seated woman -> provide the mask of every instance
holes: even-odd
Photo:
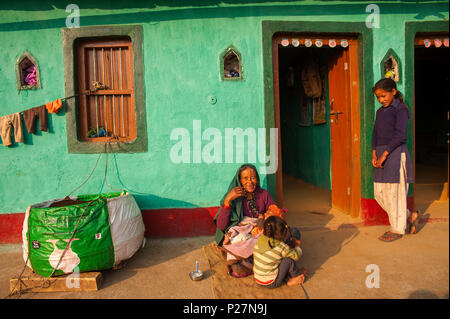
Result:
[[[225,235],[231,227],[236,226],[246,217],[258,218],[260,214],[264,214],[268,209],[270,205],[275,204],[270,194],[267,190],[261,188],[259,176],[255,166],[248,164],[243,164],[238,170],[230,184],[227,192],[223,197],[221,201],[219,210],[214,219],[214,221],[217,227],[215,239],[218,245],[222,246]]]

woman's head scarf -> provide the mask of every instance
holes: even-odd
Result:
[[[242,197],[238,197],[230,203],[231,207],[229,224],[226,230],[223,231],[217,227],[216,230],[215,240],[219,245],[222,243],[225,233],[232,227],[237,225],[243,218]],[[225,198],[232,189],[236,187],[242,187],[240,180],[240,173],[244,170],[248,168],[252,168],[255,172],[258,179],[258,183],[257,187],[259,187],[259,177],[258,172],[255,166],[251,164],[243,164],[237,171],[234,177],[230,183],[227,191],[222,198],[220,202],[220,207],[214,219],[214,223],[216,223],[217,218],[224,203]],[[256,209],[254,198],[249,199],[249,205],[251,210]],[[250,204],[250,201],[253,201],[253,205]]]

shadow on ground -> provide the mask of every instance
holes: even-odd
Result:
[[[126,280],[134,276],[141,270],[150,268],[150,267],[165,263],[172,260],[183,259],[183,255],[187,255],[193,251],[200,249],[214,240],[212,236],[203,236],[205,237],[186,238],[182,239],[178,238],[146,238],[146,242],[144,248],[139,249],[133,257],[125,261],[120,265],[120,269],[113,269],[102,271],[104,278],[103,287],[105,288],[116,284]],[[212,275],[204,268],[204,278],[206,279]],[[161,273],[162,274],[154,273],[156,279],[159,275],[164,277],[168,275]],[[195,265],[193,261],[192,266],[192,270],[194,270]],[[157,272],[160,270],[154,270]]]
[[[297,227],[300,231],[302,235],[302,246],[303,253],[302,260],[302,264],[307,270],[307,280],[311,279],[317,272],[323,270],[322,266],[331,258],[339,253],[343,247],[349,243],[359,235],[359,229],[350,223],[360,221],[354,220],[348,216],[339,216],[331,210],[331,191],[316,187],[301,180],[285,174],[284,177],[284,205],[288,210],[286,217],[287,223],[291,226]],[[334,227],[330,226],[331,221]]]
[[[433,293],[428,290],[422,289],[424,290],[419,290],[415,291],[408,296],[408,299],[440,299],[440,297]],[[448,298],[448,292],[447,295],[442,298],[446,299]]]
[[[355,239],[360,233],[357,227],[350,225],[342,225],[334,230],[324,227],[315,228],[311,230],[303,229],[300,226],[302,237],[302,247],[303,253],[302,260],[302,264],[307,270],[307,280],[312,278],[319,271],[323,270],[322,266],[331,258],[339,253],[343,247]]]

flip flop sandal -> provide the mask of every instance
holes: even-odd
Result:
[[[382,236],[378,237],[379,240],[386,242],[390,242],[394,241],[403,237],[403,235],[399,234],[397,234],[389,232],[385,232]]]
[[[395,233],[394,233],[390,231],[386,231],[382,236],[379,237],[385,236],[383,237],[396,237],[394,236],[400,235]]]

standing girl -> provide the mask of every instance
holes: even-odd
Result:
[[[298,261],[302,254],[300,247],[300,232],[295,228],[290,229],[284,220],[277,216],[269,216],[264,223],[263,234],[260,235],[253,251],[254,264],[253,266],[254,278],[258,284],[271,288],[275,288],[281,286],[286,278],[289,286],[301,284],[304,282],[305,274],[304,268],[299,268]]]
[[[372,165],[374,169],[374,195],[377,202],[388,213],[391,229],[379,237],[380,240],[389,242],[399,239],[407,232],[412,234],[416,232],[419,215],[418,211],[411,213],[407,208],[407,196],[409,183],[413,183],[413,172],[411,159],[406,145],[407,135],[407,125],[409,117],[409,110],[403,102],[402,94],[397,90],[395,82],[391,79],[386,78],[377,82],[372,90],[382,106],[377,110],[372,139]]]

